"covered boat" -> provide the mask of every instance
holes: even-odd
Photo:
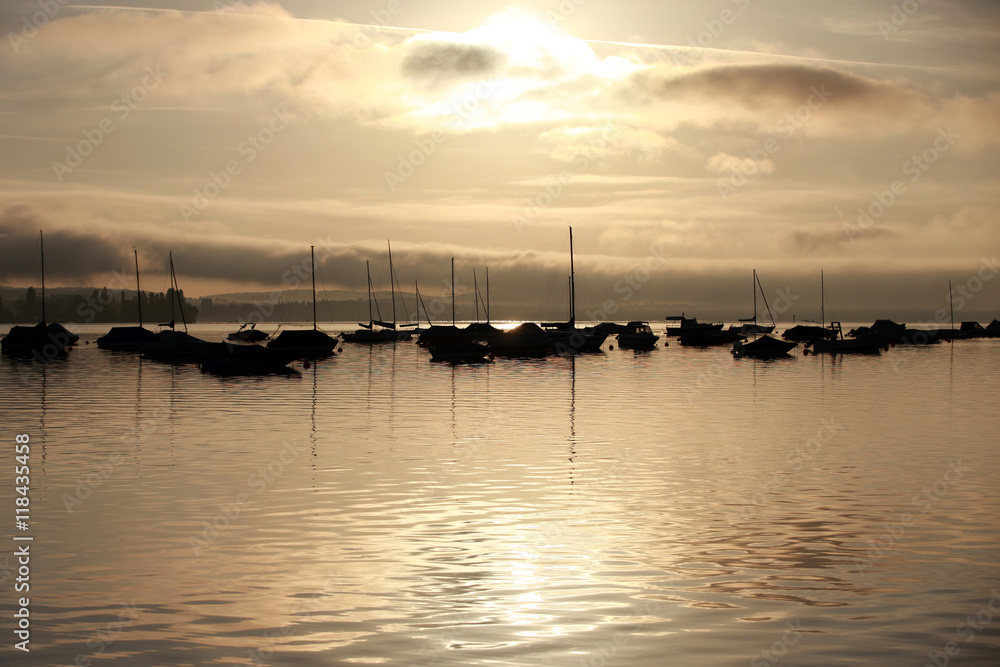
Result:
[[[142,311],[141,305],[142,297],[137,254],[137,250],[133,249],[136,268],[136,282],[137,286],[136,299],[138,318],[138,326],[114,327],[106,334],[95,341],[99,348],[117,351],[137,352],[146,345],[156,340],[156,334],[143,326]]]
[[[4,353],[13,356],[43,360],[66,356],[68,347],[72,344],[71,339],[62,327],[42,321],[38,324],[33,326],[26,326],[14,325],[0,343],[0,348]]]
[[[546,356],[555,353],[555,346],[544,330],[538,325],[534,323],[524,323],[507,331],[493,343],[494,354],[515,357],[531,357]]]
[[[297,358],[318,358],[332,356],[340,340],[318,329],[316,309],[315,267],[314,256],[314,246],[310,246],[312,285],[313,329],[284,329],[267,343],[267,349],[285,353],[292,353]]]
[[[288,365],[298,357],[299,352],[284,352],[257,345],[233,344],[223,344],[218,354],[207,357],[201,362],[201,368],[203,372],[219,374],[258,374],[292,372]]]
[[[157,334],[141,326],[122,326],[118,327],[112,327],[110,331],[96,340],[98,347],[109,350],[117,351],[138,352],[145,346],[157,340]]]
[[[431,361],[455,363],[484,363],[492,361],[493,356],[491,346],[482,342],[471,341],[462,343],[448,344],[430,347]]]
[[[746,357],[762,359],[771,358],[776,358],[786,356],[797,344],[796,342],[784,341],[774,338],[768,335],[764,335],[759,338],[748,343],[737,341],[734,345],[732,351],[733,356],[737,358]]]

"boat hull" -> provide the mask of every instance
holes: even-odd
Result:
[[[50,324],[42,322],[34,326],[13,326],[8,333],[0,342],[0,350],[11,356],[44,360],[66,356],[68,347],[75,343],[78,338],[75,334],[71,334],[60,325]]]
[[[737,342],[734,346],[732,352],[733,356],[737,358],[747,357],[750,358],[765,359],[787,357],[791,350],[799,343],[788,341],[784,341],[766,335],[748,343]]]

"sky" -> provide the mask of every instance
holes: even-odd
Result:
[[[568,226],[573,228],[579,314],[614,320],[643,306],[655,318],[678,311],[714,318],[747,317],[755,268],[771,304],[785,317],[818,318],[822,270],[828,308],[844,320],[881,316],[930,321],[948,302],[948,280],[953,282],[960,319],[1000,317],[1000,215],[1000,3],[959,0],[807,2],[792,0],[645,1],[551,0],[446,3],[411,0],[240,2],[230,0],[88,4],[71,0],[14,0],[0,11],[0,285],[38,285],[38,231],[44,228],[47,285],[123,287],[137,249],[145,289],[164,290],[168,251],[172,249],[180,286],[191,296],[297,287],[315,244],[321,289],[364,291],[366,260],[376,287],[388,285],[387,240],[400,283],[437,298],[447,294],[453,256],[461,294],[488,265],[493,293],[512,306],[511,318],[551,316],[564,306],[569,263]]]

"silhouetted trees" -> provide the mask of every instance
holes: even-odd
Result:
[[[144,292],[138,297],[134,291],[130,293],[123,290],[117,294],[105,288],[92,290],[89,295],[85,293],[72,294],[47,292],[45,300],[46,319],[51,322],[73,322],[77,323],[104,322],[137,322],[139,317],[137,299],[141,298],[143,323],[169,322],[173,318],[179,323],[182,319],[172,288],[165,293]],[[33,287],[29,287],[22,298],[5,303],[0,300],[0,322],[25,324],[38,322],[42,319],[41,297]],[[184,318],[189,324],[198,320],[199,308],[185,298],[182,289],[179,294],[183,307]]]

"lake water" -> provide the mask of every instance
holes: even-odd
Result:
[[[43,365],[0,358],[0,404],[7,462],[0,494],[6,524],[0,557],[4,619],[2,665],[363,665],[446,666],[847,665],[1000,665],[1000,340],[974,340],[917,348],[895,348],[879,356],[802,356],[772,361],[732,358],[727,348],[687,349],[672,340],[670,347],[469,366],[436,365],[413,343],[368,347],[343,344],[343,353],[287,376],[221,378],[81,344],[65,359]],[[14,439],[18,433],[30,434],[30,529],[14,530]],[[16,536],[31,536],[30,593],[14,593]],[[14,600],[30,595],[30,654],[14,649]],[[232,326],[197,324],[191,333],[219,340]],[[91,342],[108,327],[71,326]]]

